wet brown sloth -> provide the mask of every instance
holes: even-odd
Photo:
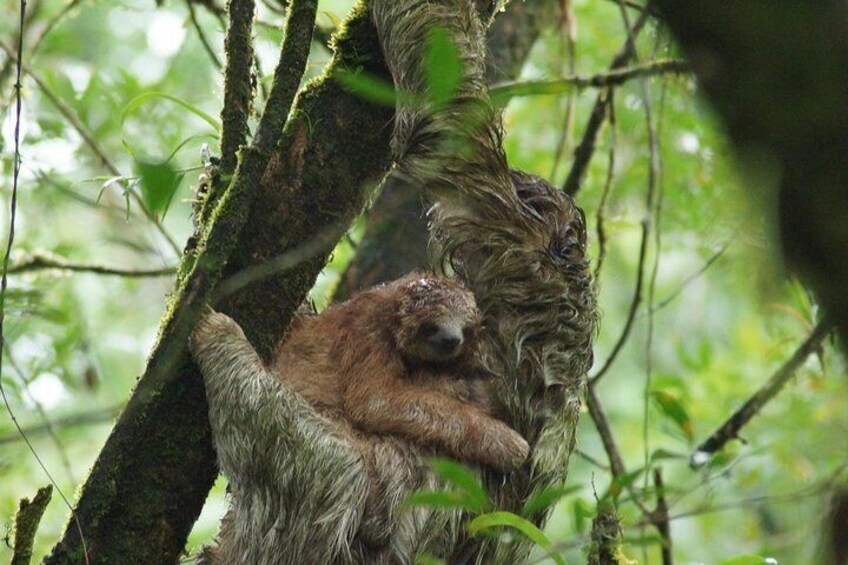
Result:
[[[276,351],[271,370],[288,388],[300,394],[320,413],[345,418],[357,429],[372,433],[401,435],[423,447],[430,447],[464,461],[483,464],[504,471],[512,470],[527,458],[529,448],[524,439],[502,422],[493,418],[495,408],[488,393],[488,376],[474,363],[481,318],[472,293],[459,282],[442,277],[414,273],[396,281],[361,292],[342,304],[330,307],[320,315],[298,317],[287,338]]]

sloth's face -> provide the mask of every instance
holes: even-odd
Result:
[[[480,326],[481,317],[472,293],[459,282],[441,277],[421,277],[408,282],[402,289],[397,315],[398,319],[397,337],[398,346],[404,357],[411,361],[440,363],[455,360],[470,348]]]
[[[419,326],[417,332],[418,347],[415,347],[418,359],[439,362],[452,360],[459,356],[463,351],[466,341],[472,338],[476,328],[472,321],[463,319],[459,317],[447,317],[440,319],[423,321]]]

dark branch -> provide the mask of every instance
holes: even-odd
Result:
[[[39,434],[50,433],[51,429],[55,430],[59,428],[67,428],[112,422],[120,414],[120,407],[112,407],[100,410],[83,412],[59,418],[40,424],[21,428],[24,435],[16,431],[6,435],[0,436],[0,446],[24,441],[24,436],[29,437]]]
[[[669,521],[669,511],[665,494],[665,488],[662,476],[662,471],[660,467],[653,469],[653,475],[657,501],[656,509],[652,514],[651,520],[658,531],[662,539],[662,565],[673,565],[672,540]]]
[[[8,273],[21,273],[52,269],[76,272],[84,272],[102,275],[110,275],[134,278],[170,276],[176,273],[176,267],[168,267],[157,269],[129,269],[110,267],[101,265],[72,262],[63,258],[41,253],[33,253],[9,266]]]
[[[687,61],[677,60],[661,60],[643,65],[632,67],[612,70],[608,72],[589,76],[574,75],[552,80],[519,81],[498,84],[492,88],[491,94],[498,104],[504,104],[512,98],[521,96],[562,94],[574,89],[583,90],[587,88],[608,88],[621,85],[630,80],[668,74],[682,74],[690,72],[690,66]]]
[[[226,176],[231,175],[236,169],[238,149],[245,145],[249,132],[248,119],[250,114],[253,95],[251,73],[253,58],[252,29],[255,7],[253,0],[230,1],[228,5],[229,24],[224,44],[226,63],[224,74],[224,101],[221,115],[222,123],[221,146],[221,172]],[[212,203],[217,198],[214,194],[210,195]]]
[[[605,413],[591,383],[587,389],[587,405],[590,416],[593,421],[600,436],[609,461],[613,479],[623,476],[626,472],[622,457],[618,448],[613,434]]]
[[[740,431],[769,401],[777,395],[805,361],[809,355],[818,350],[822,342],[831,332],[835,326],[832,320],[827,317],[819,322],[811,333],[793,354],[757,392],[705,441],[700,445],[692,455],[690,463],[693,468],[701,467],[709,460],[709,456],[723,448],[731,440],[737,438]]]
[[[596,140],[602,126],[606,120],[608,108],[608,101],[611,95],[610,89],[606,89],[598,95],[581,141],[574,153],[574,162],[563,187],[564,191],[571,196],[575,195],[579,189],[595,150]],[[613,60],[609,70],[613,71],[623,68],[631,61],[635,54],[632,38],[636,38],[650,17],[650,10],[646,9],[642,11],[628,34],[628,39]]]

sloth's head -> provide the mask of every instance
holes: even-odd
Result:
[[[481,316],[472,293],[458,281],[433,275],[412,274],[397,281],[396,337],[399,350],[407,360],[421,362],[445,362],[454,360],[471,350],[480,327]]]

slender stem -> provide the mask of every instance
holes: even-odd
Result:
[[[563,188],[566,193],[573,196],[579,189],[594,151],[597,137],[602,126],[606,119],[608,106],[607,101],[611,94],[610,87],[605,89],[598,95],[582,139],[574,153],[574,163]],[[635,52],[631,39],[637,36],[648,20],[650,10],[646,9],[640,13],[639,17],[629,32],[627,40],[613,60],[609,70],[614,71],[623,67],[631,60]]]
[[[681,60],[661,60],[626,68],[612,70],[607,72],[589,76],[573,75],[551,80],[535,80],[506,82],[495,85],[491,90],[491,94],[498,104],[502,104],[514,97],[537,95],[553,95],[565,93],[571,93],[575,90],[583,90],[589,88],[608,89],[615,86],[619,86],[634,79],[670,74],[685,74],[691,71],[689,62]]]
[[[21,273],[52,269],[76,272],[83,272],[101,275],[110,275],[134,278],[169,276],[176,273],[176,267],[167,267],[156,269],[129,269],[110,267],[101,265],[72,262],[62,258],[40,253],[34,253],[9,266],[8,273]]]
[[[834,321],[826,317],[818,323],[810,334],[792,355],[753,396],[752,396],[723,424],[706,440],[700,444],[692,456],[690,463],[693,468],[702,467],[709,459],[709,455],[719,451],[731,440],[737,438],[740,431],[753,417],[757,415],[766,404],[778,394],[810,355],[819,349],[822,342],[835,328]]]
[[[663,565],[673,565],[672,540],[669,521],[669,510],[665,495],[665,488],[662,475],[662,469],[658,467],[653,470],[654,485],[656,492],[657,503],[656,508],[652,515],[652,522],[657,529],[662,539],[662,545],[661,552]]]
[[[191,21],[194,28],[202,45],[214,67],[219,70],[223,67],[218,57],[210,43],[203,28],[198,21],[194,4],[191,0],[186,0],[186,4],[188,8]]]

